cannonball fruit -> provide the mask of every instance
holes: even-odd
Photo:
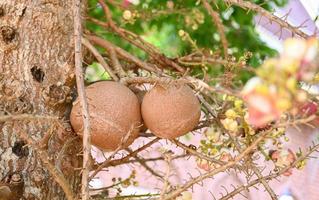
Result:
[[[161,138],[172,139],[183,135],[194,129],[198,125],[200,117],[201,110],[199,101],[192,91],[187,85],[175,83],[170,83],[172,84],[164,85],[158,84],[154,87],[144,96],[142,104],[142,115],[144,122],[149,129],[153,132],[153,134]]]
[[[90,122],[91,143],[101,149],[107,151],[112,151],[119,147],[123,138],[129,133],[130,137],[122,147],[126,147],[132,143],[139,133],[139,128],[141,125],[141,121],[140,104],[138,99],[132,91],[123,85],[119,83],[111,81],[103,81],[92,84],[85,89],[88,103]],[[83,124],[81,114],[82,113],[80,104],[78,98],[72,108],[70,119],[73,129],[80,135],[82,135],[83,129]]]

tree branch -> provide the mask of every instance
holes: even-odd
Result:
[[[209,3],[208,4],[207,0],[202,0],[203,4],[205,8],[211,16],[213,22],[216,26],[220,36],[224,52],[224,56],[227,60],[228,54],[228,43],[226,38],[224,26],[223,25],[222,20],[217,12],[213,10]]]
[[[87,39],[83,38],[82,39],[82,44],[90,50],[97,60],[103,67],[107,73],[111,76],[113,80],[118,81],[119,81],[119,79],[112,70],[109,66],[105,61],[101,54],[98,51]]]
[[[91,149],[90,128],[90,123],[89,114],[85,91],[84,86],[83,72],[82,65],[82,41],[81,43],[82,37],[82,30],[81,7],[81,0],[74,0],[74,36],[75,66],[76,82],[78,94],[78,99],[79,98],[82,111],[83,129],[83,164],[82,168],[83,168],[82,172],[81,193],[82,200],[88,200],[90,199],[88,179],[89,175],[89,163],[90,159],[89,157]]]
[[[143,39],[137,35],[127,30],[123,29],[119,27],[113,22],[110,11],[104,0],[99,0],[99,2],[103,9],[105,14],[108,21],[108,22],[102,26],[106,28],[110,28],[121,37],[129,42],[134,45],[146,52],[152,57],[165,67],[168,65],[180,72],[185,72],[185,69],[159,52],[156,47],[155,47],[151,44],[147,42]],[[104,24],[103,22],[98,24],[100,25]]]
[[[118,162],[122,162],[121,161],[123,162],[127,160],[132,157],[136,156],[139,152],[144,150],[145,149],[149,147],[153,144],[160,140],[161,139],[157,138],[153,140],[139,148],[123,158]],[[108,159],[98,166],[94,173],[90,176],[90,180],[91,179],[100,171],[104,168],[110,165],[111,162],[112,164],[112,162],[111,158],[116,154],[113,153]],[[115,153],[117,152],[116,150]]]
[[[241,191],[246,190],[251,187],[261,182],[261,179],[268,180],[270,180],[278,177],[284,173],[291,168],[295,166],[301,161],[307,158],[310,154],[319,149],[319,143],[311,148],[310,149],[307,153],[300,157],[293,163],[289,166],[286,167],[282,169],[276,173],[271,174],[267,176],[262,177],[258,177],[258,178],[243,186],[239,187],[226,195],[219,200],[226,200],[232,198],[236,195],[240,193]]]
[[[123,58],[128,60],[134,63],[143,69],[144,69],[151,72],[155,72],[161,74],[162,74],[162,72],[158,70],[155,69],[148,64],[134,56],[129,53],[121,48],[116,46],[108,41],[105,40],[99,37],[91,35],[89,35],[87,36],[88,40],[89,40],[95,44],[107,49],[109,46],[113,47],[117,54]]]
[[[236,165],[237,163],[238,162],[254,150],[257,145],[269,134],[269,131],[266,131],[261,134],[259,138],[258,138],[248,147],[239,155],[232,161],[227,163],[228,164],[223,165],[220,167],[194,178],[186,183],[182,186],[168,194],[164,199],[165,200],[169,200],[176,197],[182,192],[186,190],[195,184],[209,177],[214,176],[214,175],[232,167]]]
[[[293,37],[294,34],[299,35],[299,36],[304,38],[308,38],[309,36],[300,30],[298,28],[291,25],[286,21],[278,17],[266,10],[260,6],[253,3],[249,1],[239,0],[224,0],[225,3],[236,5],[244,9],[252,10],[258,13],[267,18],[271,21],[275,22],[282,28],[280,29],[285,28],[291,31]]]

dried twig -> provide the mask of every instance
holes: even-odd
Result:
[[[253,165],[255,164],[251,163],[251,168],[259,179],[260,179],[260,181],[263,185],[266,190],[269,194],[272,200],[277,200],[278,198],[274,191],[273,190],[269,185],[266,180],[261,173],[257,167]]]
[[[143,69],[148,70],[146,71],[156,72],[161,74],[162,72],[153,68],[153,67],[143,61],[132,55],[126,51],[119,47],[117,47],[111,43],[101,38],[96,36],[88,35],[87,38],[95,44],[105,48],[109,48],[109,46],[113,47],[117,54],[123,58],[128,60],[134,63]]]
[[[109,163],[111,160],[118,152],[119,151],[124,147],[128,140],[131,136],[131,134],[133,130],[133,128],[131,129],[123,136],[119,145],[118,146],[113,152],[106,160],[107,161],[103,161],[105,162],[97,168],[89,178],[89,182],[90,181],[104,168],[103,164],[106,163]]]
[[[173,142],[173,143],[182,148],[188,153],[193,155],[197,157],[212,163],[215,163],[221,165],[227,164],[225,162],[209,157],[191,148],[190,148],[186,145],[179,141],[175,139],[171,141]]]
[[[207,64],[220,65],[226,66],[237,67],[239,67],[235,69],[240,69],[245,70],[251,72],[255,72],[255,68],[252,67],[247,65],[246,62],[235,62],[231,60],[226,60],[221,58],[217,58],[212,56],[198,55],[194,55],[190,54],[192,55],[188,55],[178,58],[177,58],[179,63],[186,66],[194,66]]]
[[[74,28],[75,60],[75,67],[76,81],[79,98],[82,111],[83,129],[83,166],[81,187],[81,194],[82,200],[87,200],[90,198],[89,191],[88,176],[89,178],[89,161],[90,161],[89,157],[91,149],[90,130],[90,123],[88,107],[84,88],[84,84],[82,64],[82,35],[81,4],[81,0],[74,0]]]
[[[118,81],[119,79],[112,70],[106,62],[102,56],[94,46],[86,39],[82,38],[82,44],[90,50],[97,60],[103,67],[107,73],[114,79],[112,80]]]
[[[191,180],[187,182],[183,185],[174,191],[170,192],[172,193],[167,194],[164,200],[168,200],[174,198],[180,194],[182,192],[186,190],[195,184],[205,179],[215,175],[216,174],[226,170],[236,165],[237,163],[238,162],[254,150],[257,145],[269,134],[269,131],[267,131],[260,134],[260,135],[252,144],[243,151],[240,155],[236,156],[234,160],[229,162],[226,164],[221,166],[221,167],[214,169]]]
[[[108,7],[104,1],[103,0],[99,0],[99,2],[103,9],[107,19],[107,23],[99,23],[99,25],[105,24],[103,26],[103,27],[108,28],[110,28],[121,37],[129,42],[134,45],[138,47],[149,54],[152,57],[165,67],[168,65],[174,68],[178,71],[181,72],[185,72],[185,69],[159,52],[156,47],[155,47],[151,44],[147,42],[143,39],[137,35],[129,31],[116,26],[115,22],[112,19],[110,11]]]
[[[103,162],[103,163],[99,165],[92,175],[91,175],[89,179],[91,180],[96,174],[104,168],[108,166],[112,161],[111,159],[112,159],[117,152],[118,150],[122,148],[122,145],[120,145],[112,154],[112,155],[108,157],[108,159]],[[127,160],[132,157],[136,156],[140,151],[142,151],[158,141],[160,139],[158,138],[155,139],[139,148],[123,158],[122,158],[120,162],[123,161],[123,162]]]
[[[241,191],[246,190],[251,187],[261,182],[261,178],[265,180],[265,181],[277,178],[288,170],[295,166],[301,161],[307,158],[311,154],[319,149],[319,144],[315,145],[306,153],[302,156],[300,157],[293,163],[289,166],[286,167],[275,173],[271,174],[267,176],[262,177],[258,177],[258,178],[245,185],[239,187],[235,189],[231,192],[219,199],[222,200],[226,200],[232,198],[236,195],[240,193]]]
[[[304,38],[308,38],[309,36],[300,30],[299,27],[295,27],[291,25],[285,20],[281,19],[281,18],[276,16],[270,12],[266,10],[260,6],[253,3],[249,1],[239,0],[224,0],[225,3],[236,5],[244,9],[252,10],[258,13],[272,21],[278,24],[281,28],[285,28],[291,31],[292,35],[296,34]]]
[[[147,164],[145,159],[143,158],[141,158],[137,155],[134,156],[134,157],[136,161],[148,171],[153,175],[161,179],[163,179],[162,175],[159,174],[150,167]],[[131,149],[127,148],[127,150],[129,153],[133,153],[133,151]]]
[[[167,77],[133,77],[129,78],[125,78],[121,80],[122,83],[127,84],[138,84],[149,83],[153,84],[158,83],[167,83],[176,82],[183,83],[187,83],[188,81],[180,79],[175,80],[171,78]]]
[[[106,167],[113,166],[113,167],[116,166],[125,164],[134,163],[140,163],[140,160],[134,159],[129,160],[126,156],[124,160],[123,158],[111,160]],[[145,163],[149,162],[162,161],[166,159],[162,156],[158,156],[160,157],[148,158],[143,158],[142,162],[143,161]],[[189,155],[183,154],[182,155],[178,155],[172,158],[172,160],[178,159],[180,158],[184,158],[188,156]],[[128,157],[136,157],[131,155]]]
[[[228,56],[228,43],[226,38],[225,31],[222,21],[218,13],[219,12],[214,11],[210,5],[207,1],[208,0],[202,0],[203,4],[205,8],[211,16],[212,18],[213,23],[215,24],[219,33],[221,40],[224,52],[224,57],[227,58]]]
[[[171,152],[165,152],[164,155],[167,167],[164,179],[164,184],[161,192],[160,199],[160,200],[164,199],[164,197],[168,189],[169,185],[169,179],[171,172],[171,164],[172,156]]]
[[[108,46],[108,50],[107,48],[110,58],[111,62],[116,72],[120,78],[122,78],[126,76],[126,74],[122,67],[120,62],[119,61],[117,57],[117,55],[113,47],[112,46]]]

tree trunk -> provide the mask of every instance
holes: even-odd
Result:
[[[0,0],[0,185],[7,185],[14,193],[10,200],[21,199],[39,199],[44,200],[65,199],[64,193],[49,172],[37,154],[36,150],[25,139],[24,134],[38,142],[37,147],[48,153],[49,159],[59,172],[63,173],[74,191],[78,191],[80,184],[80,171],[74,170],[81,165],[80,161],[78,144],[79,140],[72,131],[68,121],[74,87],[73,17],[73,0]],[[59,117],[58,121],[52,120],[34,119],[37,115]],[[9,115],[16,116],[8,118]]]

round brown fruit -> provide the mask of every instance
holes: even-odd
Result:
[[[130,89],[119,83],[111,81],[103,81],[92,84],[85,89],[87,98],[90,119],[91,143],[96,146],[106,151],[116,150],[121,143],[122,139],[128,134],[130,134],[129,140],[122,146],[126,147],[132,143],[139,133],[139,128],[141,125],[140,103],[135,95]],[[83,125],[81,114],[81,107],[78,99],[76,101],[71,112],[70,120],[73,128],[80,135],[82,135]]]
[[[183,135],[194,129],[198,125],[201,111],[199,102],[197,98],[194,94],[192,90],[186,85],[182,84],[177,84],[161,85],[159,84],[154,87],[144,96],[142,104],[142,116],[144,121],[146,125],[153,133],[155,135],[161,138],[172,139]]]

